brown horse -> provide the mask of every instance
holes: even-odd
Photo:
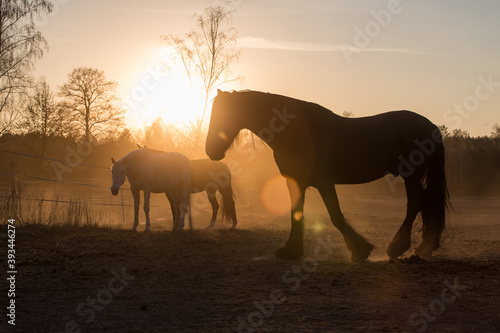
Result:
[[[231,174],[227,165],[219,161],[212,161],[208,159],[191,160],[191,169],[192,173],[191,180],[191,193],[197,193],[205,191],[212,208],[212,216],[207,229],[214,227],[218,212],[220,207],[222,219],[227,221],[231,220],[233,229],[236,229],[237,221],[234,197],[231,182]],[[145,147],[143,148],[155,154],[162,154],[166,152]],[[219,205],[216,195],[218,191],[222,197],[221,205]],[[137,148],[142,148],[139,144]]]
[[[265,141],[273,150],[275,159],[282,175],[286,177],[292,203],[290,236],[285,246],[277,251],[276,256],[293,259],[303,256],[304,198],[306,188],[312,186],[318,189],[327,208],[334,226],[340,230],[352,255],[350,260],[359,262],[367,259],[373,247],[347,223],[340,209],[335,184],[358,184],[372,181],[390,174],[404,178],[408,202],[406,218],[386,250],[390,258],[397,258],[411,246],[411,229],[417,214],[421,211],[423,224],[422,242],[415,250],[415,254],[429,257],[440,244],[440,237],[445,225],[445,216],[449,201],[444,168],[444,149],[439,129],[426,118],[410,111],[395,111],[369,117],[357,118],[344,118],[319,105],[279,95],[252,91],[230,92],[219,92],[213,103],[211,118],[205,151],[212,160],[221,160],[241,129],[248,129]]]

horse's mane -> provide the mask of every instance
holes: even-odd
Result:
[[[131,151],[121,158],[120,160],[124,160],[126,159],[128,160],[132,158],[133,159],[137,158],[138,156],[142,156],[140,155],[145,153],[149,154],[153,154],[148,149],[144,149],[143,147],[138,146],[138,149],[134,150]]]
[[[272,93],[260,91],[248,89],[243,89],[245,90],[235,90],[223,91],[230,94],[270,94]]]
[[[256,143],[260,142],[265,148],[269,147],[263,143],[266,142],[255,134],[248,130],[242,129],[236,136],[228,149],[232,148],[236,145],[243,143],[247,143],[251,145],[255,149]],[[235,90],[225,91],[226,93],[233,94],[248,95],[246,96],[255,95],[273,95],[272,93],[248,89],[242,90]]]

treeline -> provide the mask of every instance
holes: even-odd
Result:
[[[106,79],[104,72],[97,69],[85,67],[80,67],[74,69],[68,76],[68,82],[60,86],[56,92],[52,91],[45,78],[41,78],[32,86],[26,87],[24,94],[18,96],[18,104],[16,112],[10,121],[4,124],[3,133],[37,135],[41,141],[41,155],[43,156],[51,137],[62,137],[79,138],[86,141],[95,141],[107,136],[112,132],[116,136],[124,126],[123,119],[126,110],[118,106],[118,99],[116,95],[117,82]]]
[[[500,192],[500,126],[496,124],[490,136],[472,137],[465,131],[461,130],[455,130],[450,134],[447,130],[442,128],[446,153],[446,164],[447,178],[450,189],[455,190],[462,190],[478,192],[490,192],[488,191]]]

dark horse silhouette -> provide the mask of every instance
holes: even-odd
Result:
[[[220,207],[223,222],[231,220],[233,230],[237,225],[237,220],[234,197],[231,182],[231,174],[228,166],[222,162],[218,161],[212,161],[208,159],[191,160],[191,193],[197,193],[205,191],[212,208],[212,214],[210,222],[206,229],[214,228],[217,215]],[[137,145],[138,149],[145,149],[154,154],[163,154],[166,152]],[[219,205],[216,195],[217,191],[221,194],[222,198],[221,205]],[[173,208],[173,203],[169,197],[170,204]]]
[[[411,247],[411,229],[417,214],[421,211],[423,224],[422,241],[415,251],[416,255],[429,256],[439,247],[449,201],[444,168],[444,150],[440,130],[426,118],[410,111],[395,111],[363,118],[344,118],[319,105],[279,95],[252,91],[224,92],[219,91],[213,102],[212,113],[206,145],[206,152],[212,160],[221,160],[241,129],[248,129],[265,141],[273,150],[276,162],[282,175],[286,177],[292,203],[291,232],[286,245],[277,251],[276,256],[297,260],[303,255],[304,197],[306,188],[312,186],[318,189],[330,215],[333,224],[340,230],[352,255],[351,261],[361,262],[367,259],[373,247],[347,223],[341,211],[335,188],[335,184],[357,184],[373,181],[388,174],[399,175],[404,179],[408,201],[406,217],[402,225],[387,248],[388,257],[397,258]]]

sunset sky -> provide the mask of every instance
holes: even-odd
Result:
[[[489,135],[495,123],[500,123],[500,0],[444,0],[440,1],[408,0],[279,1],[239,0],[234,2],[233,26],[238,30],[238,45],[245,49],[241,59],[234,69],[234,73],[243,78],[243,82],[222,88],[229,89],[249,89],[277,93],[318,103],[340,114],[347,110],[357,116],[365,116],[391,110],[408,109],[423,114],[436,124],[465,129],[472,135]],[[59,4],[48,19],[38,24],[51,49],[37,65],[37,75],[45,75],[54,90],[65,82],[68,74],[75,67],[88,66],[103,69],[107,77],[119,83],[119,96],[125,99],[158,62],[162,35],[171,34],[181,35],[194,27],[193,13],[220,2],[215,1],[145,0],[53,0]],[[159,114],[169,119],[184,121],[178,116],[186,108],[195,108],[197,99],[176,92],[177,99],[168,96],[168,89],[189,89],[189,83],[177,72],[171,76],[171,80],[146,96],[142,107],[130,111],[127,121],[131,126]]]

